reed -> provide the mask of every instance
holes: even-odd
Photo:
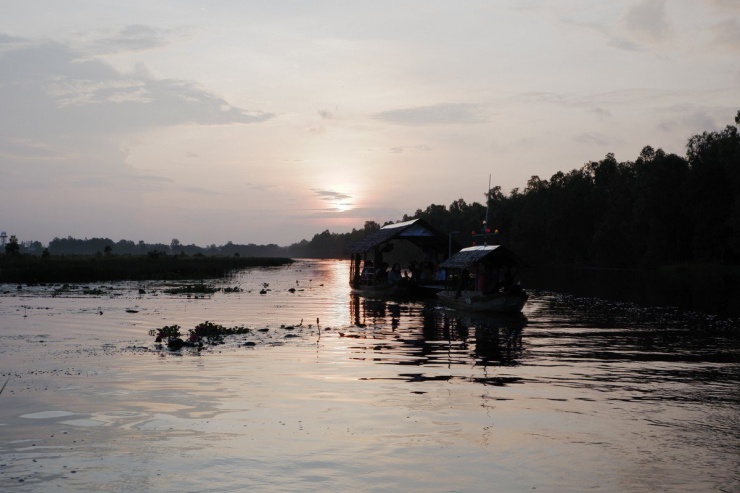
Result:
[[[228,277],[234,270],[256,267],[276,267],[292,263],[292,259],[276,257],[164,256],[137,256],[115,255],[85,256],[22,256],[0,255],[0,283],[24,283],[28,284],[70,282],[85,282],[131,280],[198,280]]]

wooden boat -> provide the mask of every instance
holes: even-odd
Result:
[[[482,312],[499,313],[516,313],[521,312],[529,296],[522,290],[516,293],[507,293],[503,292],[490,294],[483,294],[479,291],[471,290],[460,291],[446,290],[437,293],[437,298],[444,304],[453,308]]]
[[[521,259],[512,252],[501,245],[485,245],[464,248],[440,265],[453,274],[446,290],[437,293],[437,297],[441,303],[457,309],[493,313],[520,313],[528,298],[527,294],[515,279],[514,272],[522,263]]]
[[[398,272],[391,272],[385,258],[391,258],[395,245],[400,242],[412,244],[423,259],[418,264],[437,265],[447,257],[453,248],[459,248],[458,243],[420,219],[415,219],[399,223],[389,224],[375,231],[349,248],[350,260],[350,285],[353,294],[359,294],[367,297],[390,298],[407,298],[432,297],[445,286],[443,280],[436,280],[431,276],[424,276],[411,267],[401,273],[399,263]]]

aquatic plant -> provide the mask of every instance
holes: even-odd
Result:
[[[210,294],[214,293],[219,290],[213,286],[202,283],[195,283],[197,284],[184,285],[165,290],[164,292],[168,294]]]
[[[165,326],[159,329],[153,329],[149,331],[149,336],[156,336],[158,343],[165,339],[172,338],[176,338],[180,337],[180,326],[176,325],[172,325],[170,326]]]
[[[205,321],[189,331],[190,339],[197,340],[204,340],[210,343],[222,343],[223,339],[223,336],[249,333],[252,330],[243,326],[227,327],[207,321]]]
[[[104,291],[98,288],[87,288],[83,289],[83,294],[87,295],[98,296],[106,294]]]
[[[250,333],[252,329],[242,326],[226,327],[209,321],[205,321],[188,330],[188,337],[186,342],[181,340],[180,326],[176,325],[166,326],[159,329],[153,329],[149,331],[149,336],[156,336],[156,342],[162,342],[166,341],[169,347],[178,347],[200,345],[203,343],[211,345],[222,344],[224,336]],[[179,341],[180,344],[173,344]]]

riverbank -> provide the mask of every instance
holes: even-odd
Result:
[[[243,257],[156,255],[137,256],[117,255],[83,256],[50,256],[46,257],[26,255],[18,256],[0,255],[0,283],[19,283],[34,284],[43,283],[142,280],[200,280],[226,277],[233,270],[256,267],[276,267],[291,264],[293,259],[278,257]]]

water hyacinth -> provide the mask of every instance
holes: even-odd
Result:
[[[212,345],[219,344],[223,344],[223,337],[229,335],[247,334],[252,330],[243,326],[226,327],[209,321],[206,321],[199,324],[194,328],[188,330],[188,337],[186,342],[181,340],[180,325],[165,326],[159,329],[153,329],[148,332],[152,336],[156,336],[156,342],[160,342],[167,341],[169,347],[182,347],[182,344],[177,344],[178,340],[186,345],[195,345],[203,343]]]

